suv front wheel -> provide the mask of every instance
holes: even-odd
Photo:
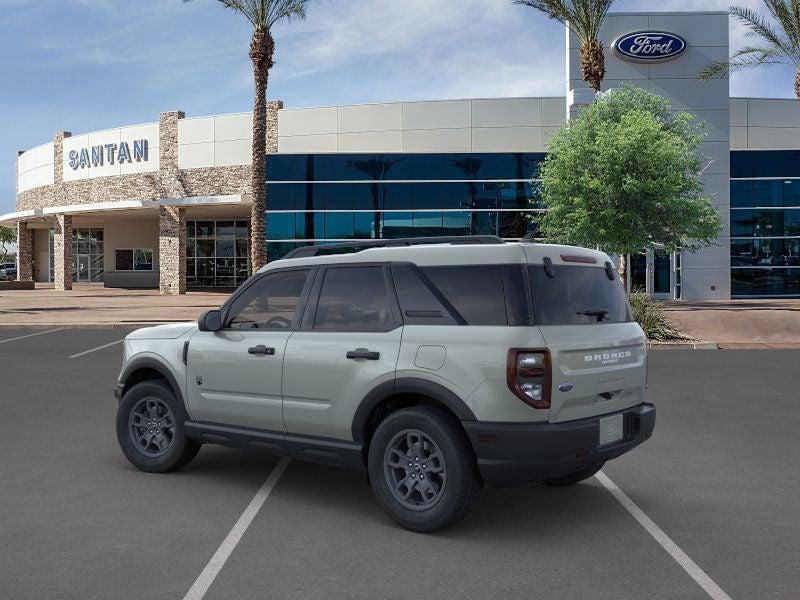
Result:
[[[441,410],[430,406],[418,406],[395,411],[382,421],[375,432],[369,448],[369,473],[374,493],[379,503],[393,520],[405,528],[419,532],[429,532],[455,523],[467,514],[479,496],[483,483],[478,471],[474,454],[465,435],[454,418]]]
[[[148,472],[168,472],[182,467],[194,458],[200,449],[199,443],[187,437],[184,426],[183,411],[171,389],[165,383],[155,380],[148,380],[132,386],[124,395],[118,408],[116,423],[118,442],[127,459],[138,469]]]

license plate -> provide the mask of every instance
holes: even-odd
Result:
[[[612,443],[621,440],[623,436],[623,431],[624,427],[623,422],[623,414],[610,415],[612,416],[602,417],[599,420],[599,445],[603,445]]]

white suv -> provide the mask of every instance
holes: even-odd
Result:
[[[397,524],[416,531],[430,531],[457,521],[468,512],[485,484],[504,488],[534,482],[565,486],[593,476],[604,464],[647,439],[654,429],[655,407],[645,402],[646,350],[644,333],[631,318],[628,302],[607,254],[589,249],[530,243],[504,243],[494,236],[365,242],[361,247],[325,246],[300,248],[258,272],[219,309],[207,312],[197,322],[138,329],[125,339],[123,366],[116,391],[119,402],[116,433],[125,456],[142,471],[165,472],[189,463],[203,443],[215,443],[366,470],[377,501]]]

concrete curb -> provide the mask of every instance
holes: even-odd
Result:
[[[695,341],[682,341],[666,342],[648,341],[647,344],[648,349],[657,350],[715,350],[719,349],[719,345],[715,342]]]

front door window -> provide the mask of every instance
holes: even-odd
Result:
[[[76,228],[73,233],[73,281],[82,282],[96,282],[103,281],[104,271],[104,241],[103,228]]]

